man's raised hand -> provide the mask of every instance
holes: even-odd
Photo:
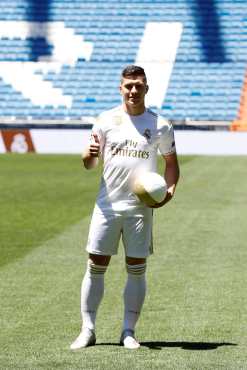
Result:
[[[100,153],[100,143],[99,138],[97,134],[93,133],[91,137],[92,137],[92,139],[91,143],[89,147],[89,152],[91,157],[99,157]]]

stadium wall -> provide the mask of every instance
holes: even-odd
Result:
[[[2,126],[0,137],[0,152],[12,151],[19,152],[31,151],[39,153],[80,153],[89,135],[80,124],[87,118],[92,121],[98,114],[121,103],[121,98],[118,92],[119,79],[122,68],[127,64],[139,64],[145,68],[150,87],[146,103],[156,112],[173,121],[195,121],[201,125],[198,131],[188,126],[185,131],[179,130],[179,125],[175,126],[179,154],[246,154],[247,108],[247,76],[246,72],[247,50],[246,46],[247,34],[246,0],[147,0],[73,0],[50,0],[32,3],[28,0],[10,0],[6,7],[6,1],[0,0],[0,122],[7,120],[16,123],[21,120],[34,123],[25,127]],[[243,131],[241,135],[228,131],[223,131],[218,121],[224,121],[228,129]],[[212,126],[202,128],[203,121],[211,122]],[[44,122],[43,127],[35,124],[35,119]],[[50,119],[53,125],[48,129],[45,125]],[[58,121],[66,124],[58,127],[53,124]],[[73,127],[75,119],[79,122],[79,126]],[[11,127],[22,132],[10,131]],[[221,132],[214,132],[217,127]]]
[[[56,128],[44,128],[44,124],[41,128],[3,129],[0,132],[0,153],[5,153],[9,152],[16,153],[24,153],[31,152],[43,154],[81,154],[89,140],[91,130],[80,127],[77,123],[72,129],[70,125],[66,127]],[[241,132],[206,130],[195,130],[188,129],[184,130],[175,130],[175,135],[178,154],[185,155],[247,155],[247,132]]]

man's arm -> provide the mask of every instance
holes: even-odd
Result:
[[[100,144],[98,136],[96,134],[92,134],[94,140],[90,144],[85,150],[82,155],[82,158],[83,164],[86,169],[90,169],[96,167],[98,163],[98,158],[100,154]]]
[[[176,186],[178,182],[180,173],[178,161],[176,153],[172,153],[172,154],[162,156],[164,160],[165,164],[165,166],[164,177],[167,184],[167,189],[168,187],[167,193],[165,198],[161,203],[157,203],[153,208],[157,208],[161,207],[165,204],[171,200],[175,192]]]

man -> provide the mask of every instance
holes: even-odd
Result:
[[[93,214],[90,227],[87,248],[89,255],[87,270],[82,283],[81,298],[82,329],[80,334],[70,347],[73,351],[96,343],[95,328],[96,313],[104,293],[104,275],[112,255],[116,255],[120,237],[122,237],[126,258],[126,267],[128,276],[124,292],[124,318],[120,343],[129,349],[136,349],[141,346],[135,337],[135,327],[141,311],[145,296],[146,288],[145,272],[146,268],[146,259],[152,252],[152,218],[153,210],[139,201],[132,191],[131,185],[136,174],[140,171],[156,171],[157,153],[159,149],[164,160],[165,169],[164,177],[168,186],[168,191],[164,200],[160,203],[156,204],[153,208],[161,207],[173,197],[179,177],[179,169],[175,147],[173,128],[169,123],[145,107],[145,96],[148,91],[148,87],[144,70],[140,67],[131,65],[123,69],[120,87],[120,92],[124,101],[121,106],[101,114],[92,131],[91,142],[82,156],[84,167],[90,169],[96,166],[100,157],[102,157],[104,165],[100,188]]]

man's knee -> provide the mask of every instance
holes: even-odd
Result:
[[[140,258],[130,257],[126,256],[126,264],[129,265],[134,265],[145,264],[146,262],[146,258]]]
[[[93,264],[97,265],[108,266],[109,262],[110,262],[111,256],[99,255],[93,254],[89,254],[89,262],[90,260]]]

